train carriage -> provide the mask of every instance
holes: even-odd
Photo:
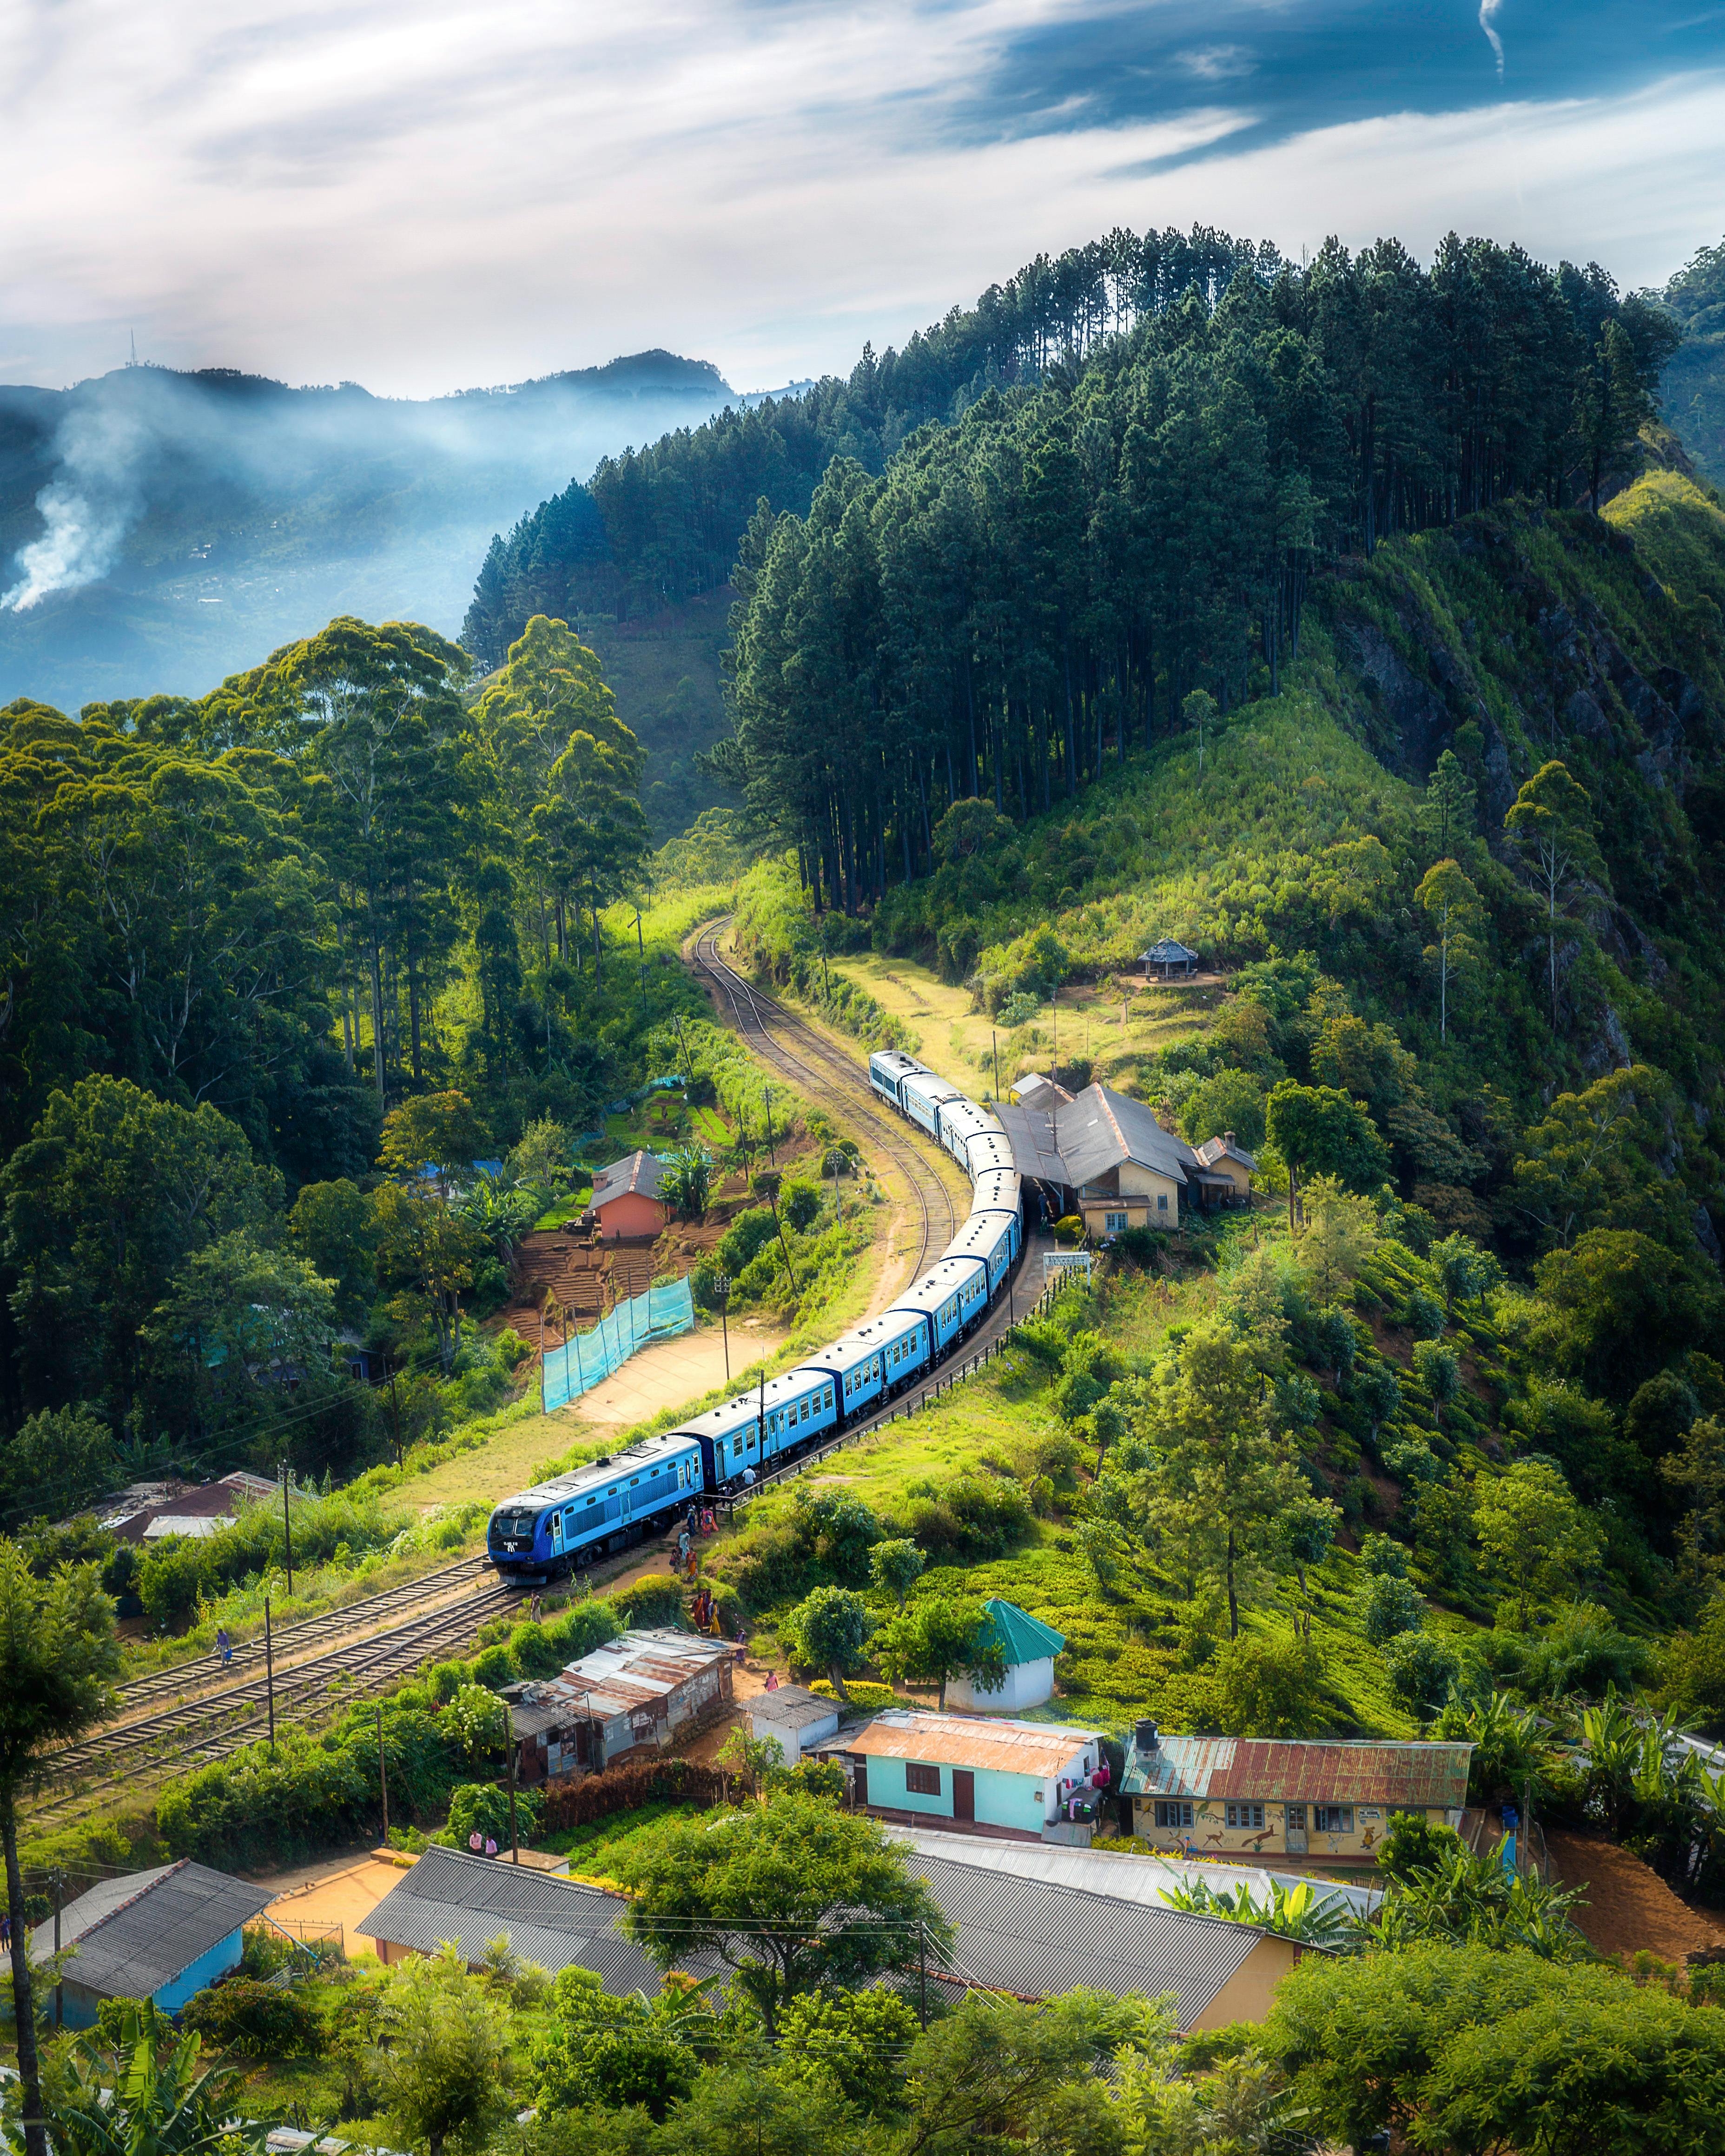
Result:
[[[495,1507],[487,1529],[488,1555],[501,1577],[526,1584],[543,1584],[601,1554],[613,1553],[667,1522],[709,1486],[701,1447],[690,1435],[670,1432],[644,1440],[506,1498]]]
[[[979,1132],[970,1140],[967,1166],[974,1186],[982,1175],[996,1171],[1010,1171],[1016,1173],[1011,1142],[1002,1131],[993,1129]]]
[[[1008,1211],[1022,1214],[1022,1188],[1019,1176],[1015,1168],[990,1168],[973,1175],[973,1213],[985,1211]]]
[[[841,1420],[848,1420],[875,1402],[890,1398],[929,1365],[929,1324],[924,1314],[888,1314],[855,1329],[826,1348],[816,1352],[804,1368],[825,1373],[837,1384]]]
[[[992,1116],[976,1103],[963,1098],[941,1104],[937,1112],[938,1137],[944,1149],[968,1173],[972,1143],[985,1137],[1001,1137],[1000,1127]]]
[[[900,1096],[903,1111],[930,1136],[938,1139],[938,1111],[943,1104],[963,1098],[958,1088],[927,1071],[908,1075],[901,1081]]]
[[[933,1356],[937,1358],[971,1328],[987,1306],[988,1297],[988,1268],[978,1258],[943,1258],[892,1306],[889,1317],[921,1313],[928,1317],[933,1333]]]
[[[944,1250],[943,1260],[973,1259],[981,1260],[988,1270],[988,1299],[992,1301],[1009,1273],[1020,1246],[1021,1224],[1017,1213],[973,1212]]]
[[[927,1067],[914,1058],[899,1050],[876,1050],[868,1059],[870,1088],[896,1108],[902,1108],[901,1084],[906,1077],[927,1071]]]

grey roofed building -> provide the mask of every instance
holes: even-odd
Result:
[[[1204,1173],[1193,1148],[1176,1135],[1163,1130],[1149,1106],[1097,1082],[1055,1108],[1043,1110],[1003,1105],[996,1108],[1019,1173],[1048,1186],[1064,1211],[1085,1210],[1087,1200],[1101,1209],[1111,1199],[1126,1203],[1135,1214],[1145,1209],[1122,1180],[1121,1169],[1136,1167],[1173,1185],[1177,1194]]]
[[[637,1990],[655,1997],[661,1988],[658,1971],[619,1927],[628,1905],[621,1897],[500,1860],[435,1846],[429,1848],[371,1914],[354,1928],[361,1936],[375,1939],[385,1963],[397,1963],[409,1953],[434,1954],[449,1942],[470,1966],[480,1963],[490,1940],[506,1932],[518,1953],[552,1973],[577,1965],[599,1975],[607,1990],[619,1996]],[[709,1964],[691,1962],[691,1973],[701,1974]]]
[[[1171,937],[1163,937],[1141,953],[1140,962],[1147,975],[1159,975],[1165,978],[1173,973],[1189,974],[1199,962],[1199,953]]]
[[[61,1911],[60,1944],[77,1949],[65,1965],[64,1981],[68,2019],[82,2026],[93,2020],[100,1999],[118,1997],[153,1999],[164,2011],[175,2011],[195,1992],[239,1962],[243,1926],[263,1913],[274,1893],[185,1859],[176,1863],[102,1881]],[[53,1954],[54,1928],[51,1922],[35,1927],[29,1947],[33,1961],[45,1961]]]
[[[1045,1113],[1069,1104],[1074,1096],[1053,1079],[1034,1071],[1025,1071],[1014,1081],[1011,1091],[1016,1096],[1016,1105],[1020,1107]]]
[[[1255,1158],[1238,1146],[1230,1131],[1205,1141],[1196,1148],[1196,1158],[1202,1166],[1209,1168],[1224,1158],[1238,1163],[1248,1173],[1255,1173],[1257,1164]]]
[[[1175,1994],[1180,2029],[1256,2015],[1299,1950],[1290,1942],[1250,1927],[1168,1908],[1161,1901],[1114,1890],[1098,1876],[1070,1884],[1060,1861],[1084,1853],[1035,1845],[997,1844],[942,1832],[911,1832],[916,1865],[957,1934],[945,1964],[968,1984],[1034,1999],[1085,1986],[1121,1996]]]

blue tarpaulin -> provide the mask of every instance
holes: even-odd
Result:
[[[547,1348],[543,1359],[543,1408],[549,1412],[583,1394],[620,1367],[641,1346],[683,1332],[693,1327],[694,1311],[690,1281],[686,1277],[621,1301],[589,1332],[576,1334],[562,1345]]]

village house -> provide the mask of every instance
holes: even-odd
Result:
[[[1032,1840],[1045,1839],[1077,1801],[1091,1799],[1093,1779],[1101,1768],[1101,1732],[1055,1724],[947,1714],[887,1712],[825,1748],[845,1766],[854,1805],[880,1817],[905,1824],[938,1826],[944,1820],[973,1831]]]
[[[991,1598],[983,1604],[987,1625],[1001,1645],[1006,1666],[1005,1684],[1000,1690],[990,1692],[962,1675],[949,1681],[946,1697],[950,1706],[983,1712],[1015,1712],[1045,1702],[1054,1693],[1055,1660],[1064,1649],[1065,1637],[1019,1608],[998,1598]]]
[[[1191,1207],[1212,1208],[1234,1200],[1236,1188],[1231,1173],[1213,1171],[1183,1139],[1163,1129],[1148,1106],[1097,1082],[1067,1100],[1040,1107],[1002,1104],[996,1108],[1020,1176],[1035,1182],[1053,1217],[1080,1216],[1094,1240],[1103,1244],[1132,1228],[1177,1229]]]
[[[727,1642],[668,1630],[630,1631],[597,1649],[550,1679],[507,1686],[518,1779],[525,1785],[613,1766],[636,1754],[662,1750],[680,1730],[728,1705],[732,1697],[734,1648]]]
[[[1225,1179],[1230,1188],[1230,1195],[1224,1202],[1242,1204],[1249,1204],[1252,1177],[1257,1168],[1255,1158],[1237,1147],[1235,1132],[1227,1131],[1199,1144],[1194,1150],[1200,1168],[1211,1179]]]
[[[62,1980],[62,2019],[74,2029],[94,2026],[104,2001],[121,1999],[148,2000],[163,2015],[174,2015],[197,1993],[239,1967],[244,1950],[244,1927],[259,1917],[273,1898],[271,1892],[187,1860],[100,1882],[62,1909],[58,1930],[61,1949],[71,1949]],[[32,1962],[46,1962],[54,1953],[55,1927],[51,1921],[36,1926],[28,1943]]]
[[[643,1150],[598,1171],[585,1217],[596,1224],[602,1240],[657,1236],[665,1224],[667,1208],[660,1195],[665,1166],[656,1155]]]
[[[752,1738],[757,1742],[770,1740],[778,1743],[787,1762],[794,1763],[803,1752],[834,1736],[839,1726],[839,1712],[836,1702],[796,1684],[783,1684],[751,1697],[744,1709]]]
[[[1121,1783],[1122,1828],[1172,1855],[1242,1856],[1256,1863],[1270,1856],[1336,1865],[1373,1865],[1392,1814],[1399,1813],[1459,1828],[1466,1805],[1471,1744],[1464,1743],[1244,1739],[1162,1735],[1153,1719],[1138,1722]]]
[[[173,1537],[205,1538],[233,1524],[242,1511],[259,1503],[281,1503],[281,1484],[238,1470],[218,1479],[197,1485],[170,1479],[136,1483],[97,1500],[92,1508],[100,1525],[121,1540],[135,1543]],[[296,1501],[303,1494],[296,1489],[291,1494]]]

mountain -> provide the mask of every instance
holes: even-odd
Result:
[[[23,692],[67,706],[146,689],[194,693],[338,613],[418,619],[454,634],[467,601],[473,564],[493,532],[612,452],[701,422],[734,398],[711,365],[652,350],[596,367],[420,402],[377,398],[355,383],[302,388],[233,371],[126,367],[64,390],[0,386],[0,702]]]

